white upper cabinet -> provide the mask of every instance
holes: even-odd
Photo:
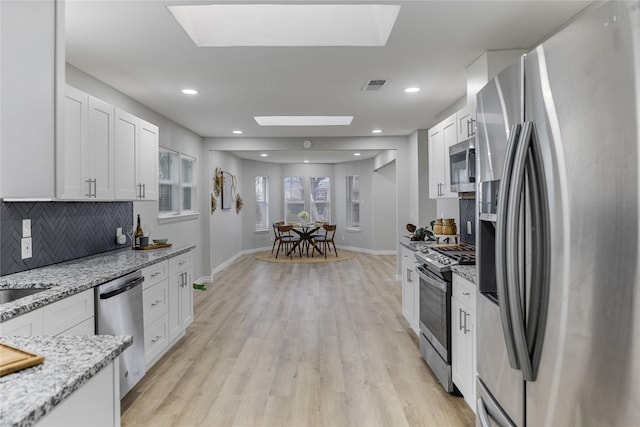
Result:
[[[80,200],[84,199],[107,200],[112,200],[114,196],[113,166],[114,158],[114,107],[102,101],[72,87],[68,86],[65,88],[64,107],[64,122],[63,139],[56,144],[56,174],[57,198],[62,199],[69,199]]]
[[[429,195],[430,199],[441,198],[457,197],[457,193],[450,192],[450,180],[449,151],[449,147],[457,142],[456,114],[454,114],[429,130],[428,150],[429,154]]]
[[[457,120],[458,136],[457,141],[462,142],[476,135],[476,107],[475,102],[469,104],[464,108],[457,112]]]
[[[138,144],[136,146],[136,182],[137,198],[145,200],[158,200],[158,155],[159,127],[140,119]]]
[[[88,121],[87,161],[84,162],[83,173],[85,180],[93,180],[93,197],[102,200],[112,200],[114,197],[114,145],[115,141],[114,132],[114,112],[115,110],[113,106],[99,99],[89,96]]]
[[[122,200],[132,200],[136,199],[136,182],[135,167],[136,161],[135,156],[135,152],[139,137],[139,119],[131,114],[117,108],[115,111],[115,199]]]
[[[430,129],[428,133],[429,173],[429,199],[444,198],[452,198],[457,197],[457,193],[451,191],[451,184],[449,150],[451,146],[475,136],[476,130],[476,108],[475,103],[471,103],[464,108],[448,117]]]
[[[63,114],[63,137],[56,147],[56,189],[58,199],[89,200],[157,200],[159,128],[154,125],[70,86],[66,86]]]

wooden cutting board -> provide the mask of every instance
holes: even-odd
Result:
[[[0,377],[24,369],[40,364],[44,361],[44,357],[0,343]]]
[[[167,248],[172,246],[172,244],[168,243],[164,244],[154,244],[146,246],[140,247],[132,247],[133,250],[150,250],[154,249]]]

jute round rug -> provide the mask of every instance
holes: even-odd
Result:
[[[276,259],[275,256],[275,251],[273,256],[270,251],[256,253],[255,258],[262,261],[281,263],[320,263],[342,261],[355,257],[355,253],[339,249],[337,258],[334,252],[328,253],[326,260],[323,255],[316,254],[312,257],[308,257],[304,253],[301,258],[298,253],[294,254],[291,260],[286,254],[280,253]]]

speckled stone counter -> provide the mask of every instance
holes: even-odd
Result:
[[[453,272],[468,280],[474,284],[476,284],[476,266],[466,266],[468,265],[459,266],[461,265],[451,266]]]
[[[13,288],[50,288],[45,291],[4,304],[0,304],[0,322],[49,304],[69,296],[75,294],[126,274],[184,253],[195,248],[195,245],[150,250],[141,250],[121,249],[22,272],[0,277],[0,289]]]
[[[44,356],[45,360],[41,364],[0,378],[0,426],[28,427],[34,424],[109,364],[132,343],[132,336],[86,336],[30,337],[0,336],[0,342]]]

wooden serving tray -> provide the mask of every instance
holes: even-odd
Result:
[[[172,244],[171,243],[168,243],[164,244],[152,244],[147,246],[139,247],[132,247],[133,250],[150,250],[163,248],[167,248],[172,246]]]
[[[0,377],[24,369],[40,364],[44,361],[44,357],[0,343]]]

